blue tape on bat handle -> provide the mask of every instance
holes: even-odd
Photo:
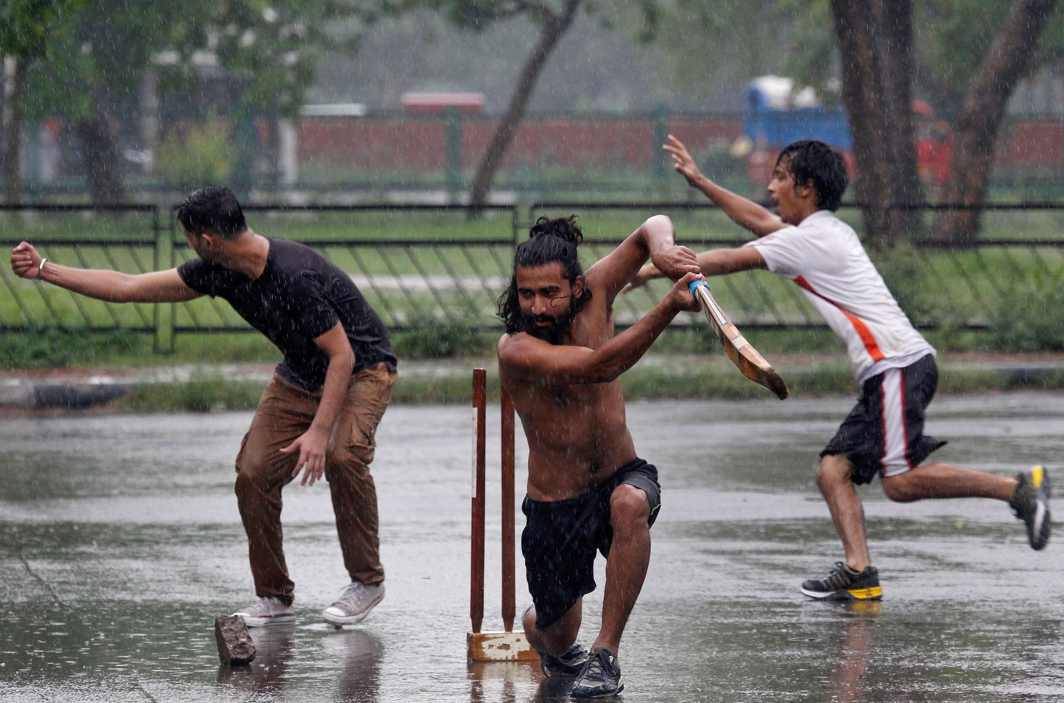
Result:
[[[706,286],[708,289],[708,284],[705,279],[695,279],[688,283],[690,293],[694,296],[698,287],[702,286]]]

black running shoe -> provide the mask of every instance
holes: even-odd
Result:
[[[836,562],[828,576],[823,579],[811,579],[802,583],[801,590],[804,595],[817,599],[849,601],[878,600],[882,598],[882,590],[879,583],[878,570],[872,566],[868,566],[861,572],[855,572],[842,562]]]
[[[575,643],[559,657],[539,650],[542,671],[548,678],[556,675],[567,676],[575,676],[581,673],[588,659],[588,651],[579,644]]]
[[[1049,505],[1051,490],[1049,475],[1045,467],[1039,465],[1017,476],[1018,484],[1008,503],[1017,517],[1025,522],[1030,546],[1035,550],[1042,550],[1049,541],[1051,529],[1051,519]]]
[[[623,685],[620,681],[621,671],[617,657],[604,648],[590,652],[585,667],[570,692],[570,696],[574,698],[596,698],[610,696],[620,693],[623,689]]]

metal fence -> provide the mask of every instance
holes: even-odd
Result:
[[[656,211],[670,214],[677,226],[678,240],[698,250],[745,243],[731,235],[740,231],[717,208],[694,202],[626,203],[543,202],[532,205],[523,219],[516,206],[492,206],[473,219],[462,206],[432,205],[293,206],[251,205],[244,208],[255,231],[305,242],[349,274],[390,329],[434,333],[447,326],[482,330],[499,329],[495,301],[510,280],[513,249],[537,215],[578,215],[586,236],[581,255],[586,267],[610,251],[620,239]],[[875,261],[902,305],[917,324],[925,328],[986,329],[1002,306],[1033,306],[1044,292],[1064,285],[1064,239],[1050,236],[1064,225],[1064,205],[1018,206],[991,207],[985,229],[989,235],[966,247],[923,239],[890,254],[874,254]],[[176,266],[194,256],[178,231],[172,210],[135,205],[98,208],[87,206],[0,206],[0,244],[9,248],[26,238],[53,261],[89,268],[108,268],[136,274]],[[3,264],[0,273],[0,332],[14,334],[30,329],[55,328],[70,331],[128,331],[154,335],[156,351],[173,350],[175,335],[251,331],[225,301],[204,297],[182,304],[113,304],[85,298],[56,287],[19,279]],[[795,284],[758,270],[713,280],[718,299],[742,328],[822,328],[822,320]],[[669,284],[656,281],[615,301],[615,320],[622,327],[635,321],[659,299]],[[859,226],[859,209],[847,204],[839,214]],[[684,314],[677,324],[699,324],[697,316]],[[935,210],[922,209],[929,219]]]

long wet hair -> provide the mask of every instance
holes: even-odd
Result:
[[[510,334],[525,330],[526,322],[519,305],[516,277],[517,267],[536,267],[555,262],[560,263],[564,274],[572,286],[583,273],[578,257],[577,249],[584,236],[574,217],[549,219],[541,215],[530,229],[529,239],[519,245],[515,251],[512,277],[509,286],[498,298],[498,316],[504,323],[506,332]],[[591,296],[591,291],[585,287],[582,296],[572,301],[571,315],[575,315]]]

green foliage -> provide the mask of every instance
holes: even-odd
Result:
[[[460,356],[490,352],[494,340],[498,338],[498,333],[483,334],[477,330],[477,321],[473,319],[459,319],[455,321],[445,321],[433,319],[415,319],[410,322],[411,329],[395,332],[390,335],[393,349],[399,358],[440,358]]]
[[[216,122],[189,126],[180,132],[171,132],[159,147],[157,171],[164,181],[183,190],[214,184],[227,182],[232,174],[236,153],[236,149],[225,126]]]
[[[154,66],[165,73],[159,87],[187,90],[199,83],[201,72],[192,62],[197,52],[212,51],[237,88],[232,105],[249,111],[293,116],[312,82],[315,65],[325,52],[350,50],[387,1],[363,2],[356,0],[236,0],[229,2],[190,0],[179,3],[131,3],[126,0],[47,2],[40,0],[10,0],[0,4],[0,50],[7,34],[32,37],[47,32],[48,61],[40,62],[31,76],[30,116],[59,115],[75,120],[88,115],[102,99],[113,113],[137,114],[139,83],[146,69]],[[64,12],[39,13],[43,19],[22,20],[22,25],[11,25],[6,21],[11,12],[20,17],[36,6],[67,8]],[[45,42],[31,39],[34,46]]]
[[[830,0],[778,0],[774,2],[750,2],[746,0],[675,0],[666,7],[659,36],[673,66],[670,72],[678,84],[693,92],[729,78],[747,80],[770,72],[795,78],[799,83],[816,87],[822,100],[837,100],[837,91],[830,88],[838,76],[838,57]],[[928,99],[939,114],[949,118],[958,112],[975,70],[982,62],[1012,6],[1013,2],[977,0],[929,0],[913,4],[914,73],[913,96]],[[1064,8],[1058,2],[1053,16],[1033,50],[1037,52],[1031,64],[1034,71],[1058,59],[1064,49]],[[734,60],[722,63],[718,57],[724,53]]]
[[[117,355],[127,354],[144,347],[144,336],[129,331],[95,332],[74,332],[51,328],[40,328],[17,333],[11,332],[0,334],[0,368],[61,368],[98,363],[98,359],[110,359]]]
[[[990,344],[993,349],[1009,352],[1064,351],[1064,318],[1060,315],[1064,307],[1064,287],[1050,284],[1038,286],[1017,286],[1007,295],[998,298],[996,304],[990,312]]]
[[[940,288],[929,284],[927,277],[929,273],[925,259],[926,255],[907,243],[902,242],[889,249],[876,253],[876,266],[885,282],[902,309],[915,324],[920,325],[932,323],[954,328],[964,322],[959,318],[960,308],[942,294]]]
[[[716,85],[730,83],[740,86],[758,76],[772,73],[795,78],[803,83],[823,88],[833,76],[835,45],[828,0],[777,0],[773,2],[750,2],[746,0],[676,0],[663,6],[657,35],[669,64],[668,73],[677,89],[693,95],[711,95]]]
[[[85,4],[85,0],[5,0],[0,6],[0,55],[9,54],[24,59],[33,59],[47,55],[51,46],[49,40],[52,32],[69,14]]]
[[[1014,3],[1008,2],[985,2],[981,0],[936,0],[932,2],[914,3],[914,35],[919,69],[914,73],[915,94],[928,97],[937,111],[948,118],[959,112],[974,72],[982,63]],[[1050,62],[1058,60],[1064,45],[1064,14],[1058,4],[1046,28],[1029,49],[1037,53],[1032,60],[1032,74]]]
[[[216,412],[232,410],[245,410],[255,408],[262,393],[262,383],[247,381],[233,381],[220,376],[208,376],[184,383],[166,384],[143,384],[136,387],[116,404],[119,409],[135,413],[158,412]]]
[[[217,29],[215,50],[222,65],[242,82],[242,103],[263,112],[292,116],[297,115],[305,92],[313,83],[314,70],[320,58],[329,52],[353,51],[361,34],[376,18],[381,8],[392,4],[387,2],[359,2],[355,0],[241,0],[234,2],[218,3],[203,16],[205,24]]]

